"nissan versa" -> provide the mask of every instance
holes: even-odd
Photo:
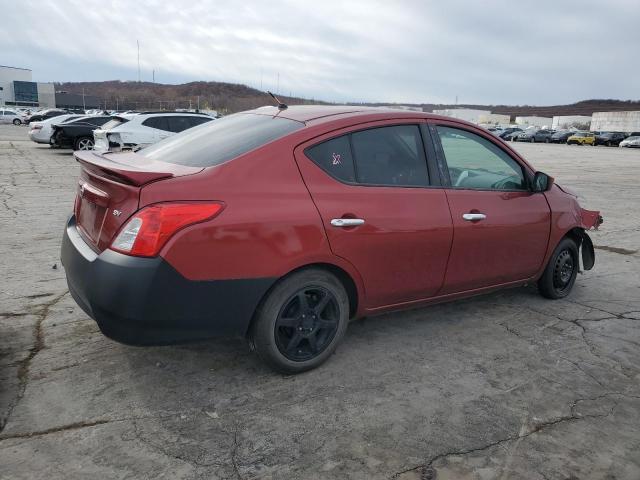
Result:
[[[586,231],[601,224],[599,212],[581,209],[575,195],[542,172],[538,172],[504,142],[485,130],[465,122],[423,113],[350,107],[304,106],[287,108],[283,104],[229,116],[191,129],[136,152],[75,152],[81,169],[74,209],[65,229],[61,255],[71,295],[108,337],[132,345],[162,344],[220,335],[246,336],[256,353],[275,370],[292,373],[315,368],[330,356],[344,335],[349,319],[455,299],[537,281],[541,295],[553,299],[565,297],[572,289],[581,264],[586,271],[594,266],[594,250]]]

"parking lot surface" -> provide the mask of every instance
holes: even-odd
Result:
[[[640,471],[640,150],[535,144],[515,144],[532,164],[581,194],[582,207],[601,210],[606,222],[593,236],[597,256],[595,269],[579,276],[573,292],[566,300],[552,301],[541,298],[533,285],[455,303],[354,321],[337,353],[321,368],[298,376],[280,376],[263,367],[242,340],[215,340],[183,346],[143,348],[124,346],[105,338],[68,295],[59,256],[62,229],[72,206],[79,168],[68,150],[53,150],[28,141],[26,127],[1,126],[0,131],[0,469],[0,479],[157,479],[263,479],[479,479],[502,478],[550,479],[639,479]]]

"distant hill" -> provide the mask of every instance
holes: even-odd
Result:
[[[122,109],[151,110],[185,108],[196,108],[199,100],[200,109],[214,109],[224,113],[241,111],[267,105],[271,105],[275,103],[267,93],[244,85],[218,82],[192,82],[179,85],[129,81],[106,81],[102,82],[78,82],[56,83],[55,90],[70,93],[91,95],[100,98],[101,108],[106,104],[108,109]],[[313,100],[280,96],[280,100],[288,104],[325,103]]]
[[[273,101],[267,93],[245,85],[219,82],[192,82],[178,85],[128,81],[105,81],[103,82],[72,82],[56,84],[56,91],[81,94],[84,88],[85,94],[97,96],[101,101],[101,107],[106,102],[108,108],[148,110],[184,108],[196,108],[199,96],[200,109],[215,109],[225,114],[254,108],[265,105],[272,105]],[[450,108],[469,108],[487,110],[497,113],[514,116],[534,115],[548,117],[555,115],[590,115],[594,112],[603,111],[619,111],[640,110],[640,101],[627,101],[608,99],[593,99],[566,105],[544,106],[477,105],[473,104],[447,105],[441,104],[408,104],[428,111]],[[281,100],[290,105],[328,103],[319,100],[282,96]],[[374,106],[400,106],[392,103],[367,103],[361,105]]]

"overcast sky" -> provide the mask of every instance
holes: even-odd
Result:
[[[154,68],[156,82],[179,83],[198,80],[235,82],[276,90],[279,84],[280,93],[332,101],[371,101],[435,103],[470,103],[493,104],[562,104],[590,98],[640,99],[640,4],[638,0],[579,1],[513,0],[382,1],[286,0],[198,1],[190,0],[136,1],[78,0],[3,1],[0,39],[0,64],[30,68],[36,81],[64,81],[137,80],[137,38],[140,42],[141,79],[150,81]]]

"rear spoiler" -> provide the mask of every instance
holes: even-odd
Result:
[[[204,168],[177,165],[154,161],[133,152],[124,152],[99,154],[89,151],[76,151],[73,156],[87,171],[102,177],[112,178],[117,181],[135,186],[141,186],[148,183],[177,176],[199,173]]]

